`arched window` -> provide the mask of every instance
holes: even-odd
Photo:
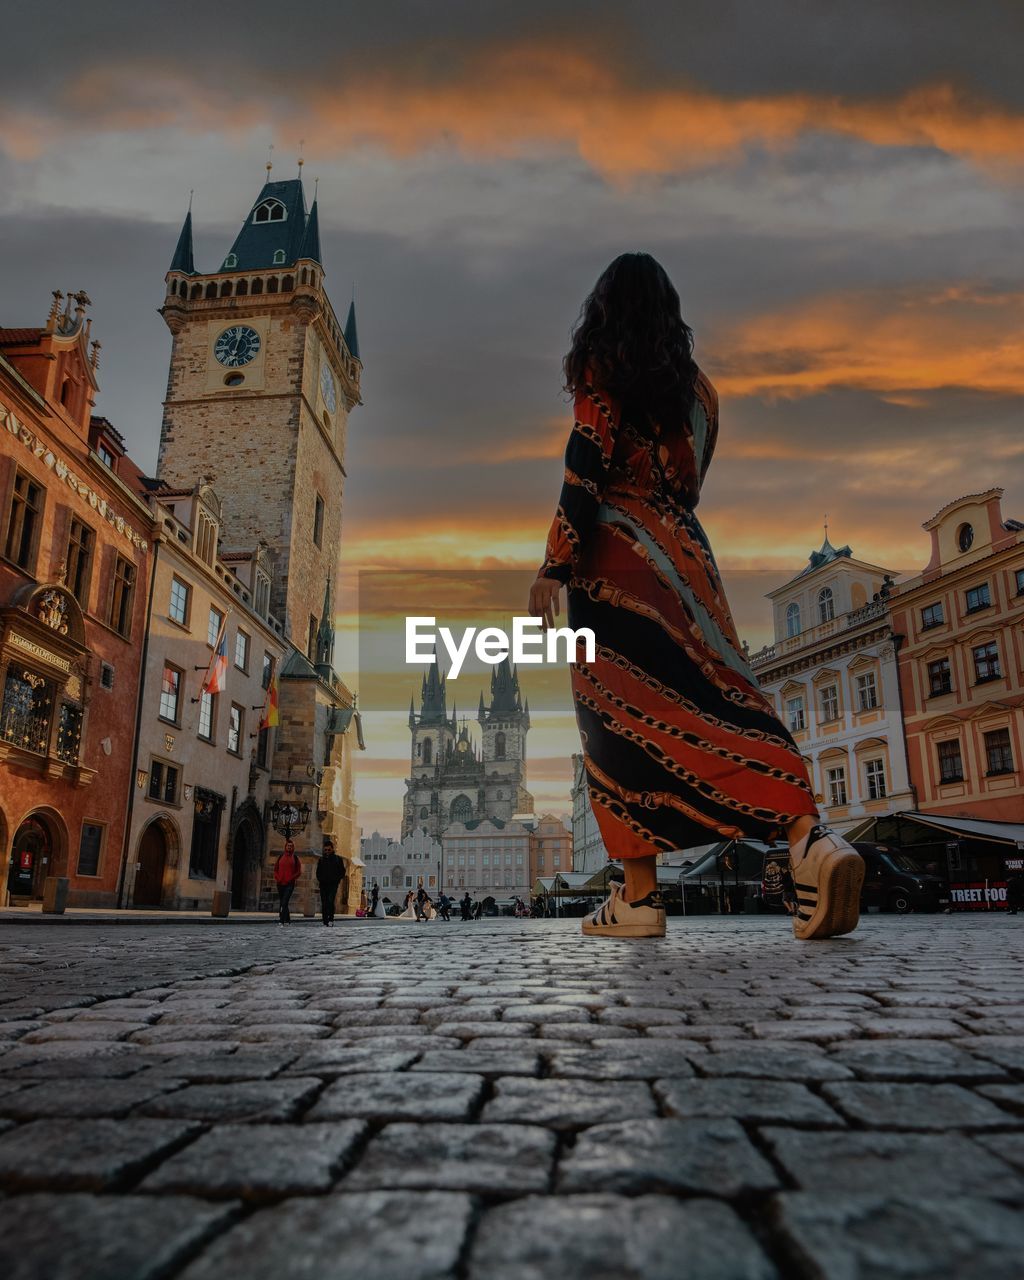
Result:
[[[207,299],[214,299],[217,295],[217,287],[216,283],[212,282],[207,285],[205,295]]]
[[[284,221],[286,217],[286,210],[284,204],[275,199],[269,199],[258,205],[254,212],[253,217],[253,223],[262,223]]]
[[[450,821],[453,823],[464,823],[472,820],[473,810],[472,803],[468,797],[463,794],[457,797],[452,803],[450,809]]]
[[[252,282],[251,291],[252,295],[258,295],[263,293],[263,283],[262,279],[257,277]]]
[[[422,757],[423,763],[428,765],[432,763],[432,740],[428,739],[423,742],[423,748]]]
[[[506,735],[502,730],[495,734],[495,759],[501,760],[505,758],[506,750]]]
[[[232,295],[233,287],[232,282],[227,281],[221,283],[220,294],[221,297],[229,297]]]
[[[236,292],[236,296],[244,296],[248,294],[249,288],[248,280],[242,279],[237,283]]]
[[[284,277],[281,284],[281,288],[283,292],[288,292],[294,290],[294,278],[289,275]]]
[[[284,249],[280,249],[275,250],[273,256],[273,261],[274,265],[280,265],[285,263],[286,258]]]
[[[191,300],[199,300],[202,295],[202,287],[197,284],[192,287],[191,294]]]
[[[428,818],[428,810],[426,806],[422,806],[420,810],[420,818],[424,819]]]
[[[188,287],[186,281],[182,280],[178,287],[178,292],[182,298],[187,298],[188,294]]]
[[[237,255],[231,252],[225,259],[223,265],[223,270],[229,270],[237,267]]]
[[[271,277],[267,283],[267,292],[270,294],[275,294],[278,292],[279,284],[277,277]]]
[[[308,271],[306,268],[302,268],[300,274],[300,284],[304,285],[308,283]]]
[[[799,604],[794,602],[788,605],[786,612],[786,635],[791,638],[799,635],[801,628],[800,609]]]
[[[833,593],[831,587],[823,587],[818,595],[819,618],[822,623],[833,620],[835,616],[834,599]]]

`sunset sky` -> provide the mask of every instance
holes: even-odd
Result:
[[[697,338],[696,356],[720,389],[723,433],[700,509],[752,647],[767,639],[768,611],[757,599],[805,564],[827,512],[832,539],[865,560],[906,571],[928,558],[921,522],[958,494],[1004,485],[1004,514],[1024,517],[1024,77],[1024,7],[1012,0],[857,0],[567,2],[321,3],[143,6],[95,2],[23,9],[7,31],[0,99],[0,324],[41,324],[53,289],[87,289],[101,350],[99,410],[116,423],[142,466],[154,467],[170,339],[155,309],[191,188],[199,269],[218,265],[259,189],[272,142],[275,177],[292,176],[302,138],[308,187],[317,176],[327,284],[341,313],[356,289],[366,402],[350,419],[343,541],[346,581],[343,664],[356,685],[356,571],[397,569],[526,570],[537,563],[557,493],[569,420],[558,368],[581,301],[604,265],[621,250],[648,249],[670,270]],[[418,671],[392,678],[388,696],[364,696],[369,751],[360,761],[361,824],[395,833],[408,745],[405,716]],[[566,811],[573,732],[565,673],[537,685],[530,780],[540,808]],[[482,674],[453,685],[460,707],[475,710]]]

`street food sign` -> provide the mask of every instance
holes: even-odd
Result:
[[[1007,885],[1005,881],[987,880],[989,881],[955,882],[950,883],[950,906],[957,910],[1001,910],[1007,907]]]

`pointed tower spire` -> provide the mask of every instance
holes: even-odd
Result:
[[[447,719],[445,688],[445,678],[439,674],[438,662],[434,661],[428,668],[423,687],[420,723],[441,723]]]
[[[409,717],[408,723],[410,728],[415,728],[415,711],[414,698],[411,694],[410,700]]]
[[[479,699],[479,703],[477,719],[481,723],[483,723],[486,717],[486,710],[482,690]]]
[[[190,202],[169,269],[170,272],[179,272],[190,275],[195,274],[192,224],[191,201],[190,195]]]
[[[318,214],[318,202],[315,197],[306,222],[302,243],[298,255],[299,259],[310,260],[322,265],[319,231]]]
[[[356,359],[360,359],[359,345],[356,321],[354,297],[351,302],[344,330],[345,341],[351,355]]]
[[[316,640],[316,666],[319,674],[328,681],[333,673],[333,658],[335,639],[333,612],[331,602],[331,585],[329,575],[326,581],[324,603]]]

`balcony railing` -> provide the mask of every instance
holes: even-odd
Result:
[[[887,608],[886,601],[873,601],[830,620],[764,647],[749,657],[752,669],[757,670],[796,651],[885,616]]]

